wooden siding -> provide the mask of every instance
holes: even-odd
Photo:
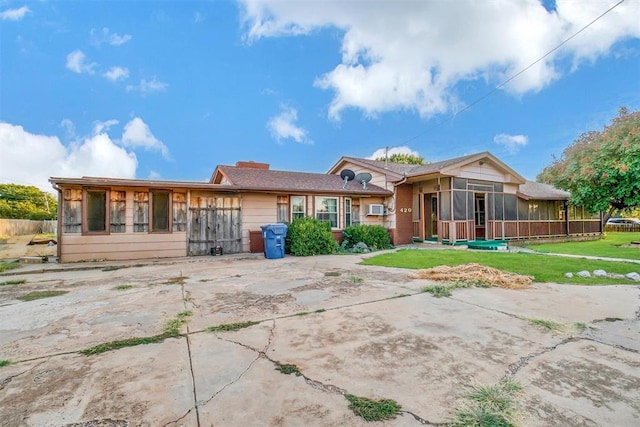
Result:
[[[465,178],[489,181],[498,182],[507,182],[509,181],[503,172],[490,163],[480,161],[480,162],[477,161],[463,166],[456,171],[455,176]]]
[[[262,225],[277,223],[277,196],[273,194],[247,193],[242,195],[241,199],[242,217],[242,228],[249,230],[260,230]]]
[[[186,232],[174,233],[151,234],[145,233],[121,233],[106,235],[82,235],[78,233],[67,233],[62,236],[63,243],[61,247],[60,262],[71,262],[95,260],[122,260],[187,256],[187,243]]]

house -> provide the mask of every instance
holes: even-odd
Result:
[[[547,185],[527,181],[490,153],[486,152],[423,165],[407,165],[343,156],[326,174],[272,170],[267,163],[239,162],[232,166],[218,165],[208,182],[165,181],[87,177],[77,178],[52,177],[50,181],[59,194],[58,255],[60,262],[107,259],[112,260],[205,255],[218,248],[224,253],[263,252],[261,225],[278,222],[289,222],[297,217],[312,216],[330,223],[336,240],[341,241],[343,229],[353,224],[377,224],[388,228],[394,244],[404,244],[416,239],[435,240],[449,244],[480,239],[516,239],[601,233],[601,218],[588,215],[582,208],[567,206],[568,194]]]
[[[568,205],[569,194],[546,184],[528,181],[489,152],[483,152],[423,165],[395,164],[381,161],[348,157],[342,157],[328,172],[335,173],[346,168],[358,171],[365,170],[373,175],[372,183],[393,191],[393,196],[386,201],[389,214],[385,225],[392,231],[394,244],[409,243],[412,239],[435,240],[452,244],[462,241],[541,238],[602,233],[602,223],[599,215],[590,215],[584,208]]]

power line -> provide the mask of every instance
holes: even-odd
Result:
[[[460,110],[453,113],[434,126],[437,127],[442,125],[481,102],[530,69],[556,51],[588,28],[617,7],[626,0],[621,0],[612,6],[590,22],[574,33],[552,49],[536,60],[518,72],[502,82],[489,91]],[[399,143],[399,145],[405,144],[418,138],[430,131],[431,130],[426,130],[414,136]]]

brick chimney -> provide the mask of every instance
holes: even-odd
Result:
[[[252,161],[239,161],[237,162],[236,163],[236,167],[240,168],[257,169],[265,170],[269,170],[270,166],[268,163],[263,163]]]

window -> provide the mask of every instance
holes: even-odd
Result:
[[[107,190],[87,190],[85,199],[86,207],[86,213],[85,232],[90,233],[107,233],[107,221],[108,217],[107,210]]]
[[[289,204],[289,200],[288,196],[277,196],[277,222],[281,223],[288,222]]]
[[[110,222],[109,231],[112,233],[124,233],[126,230],[126,191],[110,191],[110,210],[109,214]]]
[[[352,201],[350,198],[346,198],[345,197],[344,202],[345,223],[344,226],[345,228],[351,226],[352,224]]]
[[[316,218],[321,221],[326,221],[330,223],[332,228],[338,228],[338,213],[337,209],[338,203],[338,199],[330,197],[315,197],[315,206]]]
[[[301,218],[305,217],[306,208],[305,210],[306,199],[305,196],[290,196],[291,210],[291,219],[292,221],[297,218]]]
[[[175,232],[186,231],[187,213],[186,193],[173,193],[173,216],[173,231]]]
[[[151,205],[152,209],[151,222],[151,232],[169,232],[170,216],[170,191],[151,191]]]
[[[65,189],[63,195],[64,198],[63,203],[63,233],[82,233],[82,189]]]
[[[134,232],[149,232],[149,194],[146,192],[134,192]]]

